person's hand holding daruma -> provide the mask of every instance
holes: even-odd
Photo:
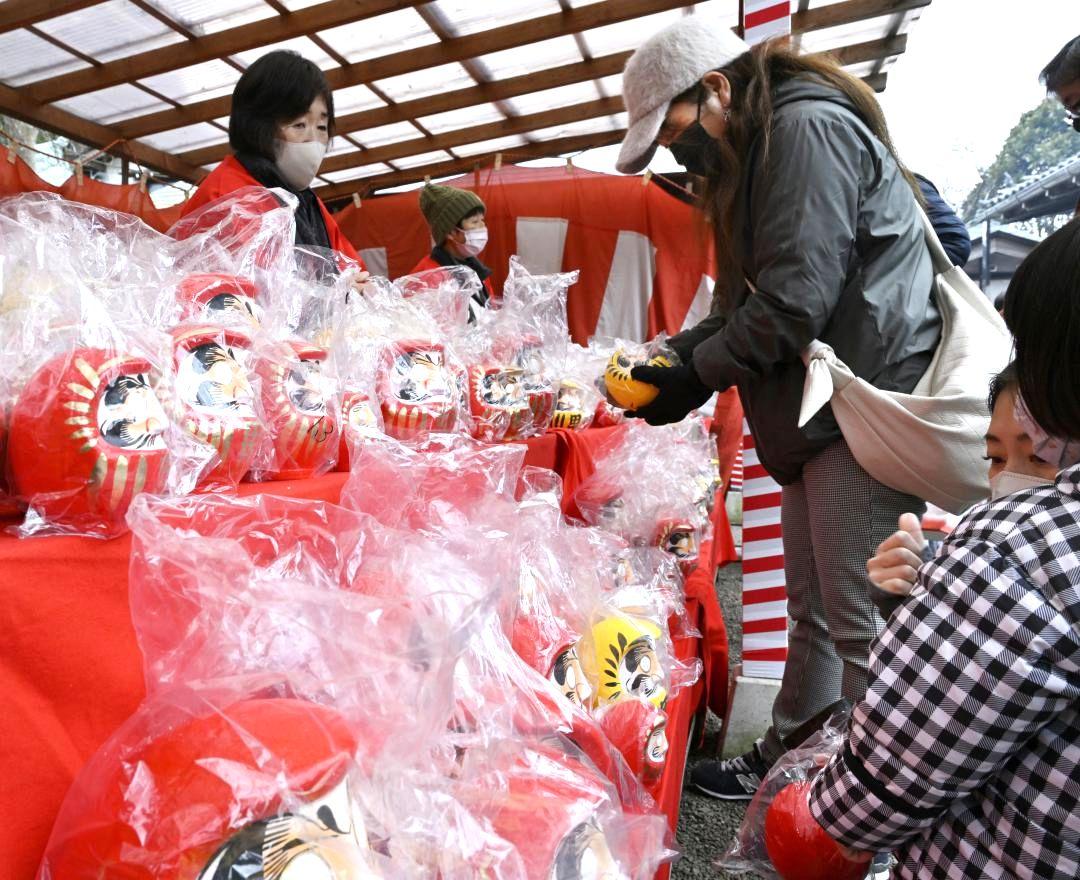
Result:
[[[923,563],[922,553],[926,543],[918,518],[913,513],[904,513],[898,520],[899,530],[879,545],[876,555],[867,561],[867,569],[872,583],[881,590],[899,596],[908,596],[912,591],[916,582],[918,569]]]

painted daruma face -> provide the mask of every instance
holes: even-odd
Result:
[[[661,709],[666,702],[667,694],[665,683],[666,676],[657,652],[656,644],[661,635],[660,629],[650,621],[626,616],[614,616],[602,620],[593,627],[595,666],[599,678],[597,696],[601,705],[614,702],[630,697],[641,697]]]
[[[521,380],[522,374],[519,369],[510,367],[489,367],[475,366],[469,369],[469,388],[470,410],[474,418],[474,435],[479,439],[492,441],[519,436],[532,417]]]
[[[253,281],[244,277],[218,273],[189,275],[182,280],[177,288],[177,297],[181,306],[181,320],[224,320],[228,322],[258,328],[261,322],[260,308],[257,304],[258,290]]]
[[[143,491],[160,491],[164,484],[166,453],[163,435],[168,420],[153,387],[150,364],[143,359],[98,349],[82,348],[54,358],[40,368],[22,391],[12,411],[8,444],[8,459],[15,493],[36,508],[46,520],[81,530],[112,533],[123,529],[123,518],[133,497]]]
[[[631,372],[634,367],[645,364],[668,367],[672,365],[670,360],[662,356],[650,357],[632,355],[620,350],[615,352],[610,359],[604,373],[605,386],[609,396],[621,407],[628,410],[635,410],[652,402],[660,392],[655,386],[632,379]]]
[[[624,757],[628,766],[635,776],[650,784],[658,780],[663,771],[669,746],[666,735],[667,717],[663,711],[644,699],[625,699],[607,706],[600,713],[599,722],[606,737]]]
[[[697,528],[685,520],[677,519],[661,521],[658,527],[656,544],[659,548],[672,555],[681,562],[689,563],[697,559],[698,551]]]
[[[196,880],[250,880],[257,877],[267,880],[365,880],[377,877],[367,862],[368,846],[363,819],[356,808],[346,778],[330,793],[309,803],[300,804],[295,810],[252,823],[238,832],[218,850]]]
[[[455,374],[447,365],[445,351],[439,344],[417,340],[396,343],[385,351],[377,376],[377,393],[380,400],[386,433],[397,439],[410,439],[432,432],[452,431],[456,421],[460,390]]]
[[[222,482],[236,485],[248,470],[264,435],[263,427],[256,414],[254,394],[248,375],[250,339],[240,333],[210,326],[201,325],[173,330],[176,370],[176,398],[179,410],[177,419],[188,433],[217,450],[219,462],[211,471],[200,478],[200,486],[211,486]]]
[[[557,655],[551,670],[549,678],[569,701],[577,706],[587,707],[590,703],[593,694],[593,690],[583,670],[575,645],[571,645]]]
[[[592,821],[580,824],[564,838],[557,853],[551,876],[552,880],[623,880],[625,875],[620,871],[602,832]]]
[[[302,479],[324,471],[336,460],[339,444],[339,417],[335,407],[328,406],[332,393],[329,381],[323,376],[322,369],[327,356],[326,350],[299,340],[277,344],[261,357],[258,372],[262,385],[262,402],[268,429],[274,444],[274,466],[268,473],[269,479]]]
[[[587,427],[589,423],[584,407],[584,389],[576,382],[572,380],[562,380],[557,395],[555,409],[551,421],[552,427],[575,430]]]

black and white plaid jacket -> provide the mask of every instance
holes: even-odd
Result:
[[[921,567],[916,589],[871,648],[869,692],[853,713],[848,743],[814,780],[811,810],[830,835],[853,848],[876,851],[894,849],[903,878],[1080,878],[1080,468],[1063,470],[1055,485],[1023,492],[971,509],[932,561]]]

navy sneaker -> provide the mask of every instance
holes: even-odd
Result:
[[[700,763],[691,770],[690,785],[698,791],[708,796],[725,800],[751,800],[767,774],[771,766],[765,759],[762,752],[763,740],[758,738],[749,752],[739,756],[723,760],[711,760]]]

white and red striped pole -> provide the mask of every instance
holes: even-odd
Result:
[[[787,609],[783,543],[781,523],[781,488],[769,475],[758,459],[754,439],[744,419],[743,460],[743,513],[742,552],[743,582],[742,603],[743,609],[742,674],[749,677],[775,679],[782,679],[787,653]]]
[[[773,37],[789,35],[791,31],[790,0],[743,0],[742,9],[743,38],[750,46]]]

